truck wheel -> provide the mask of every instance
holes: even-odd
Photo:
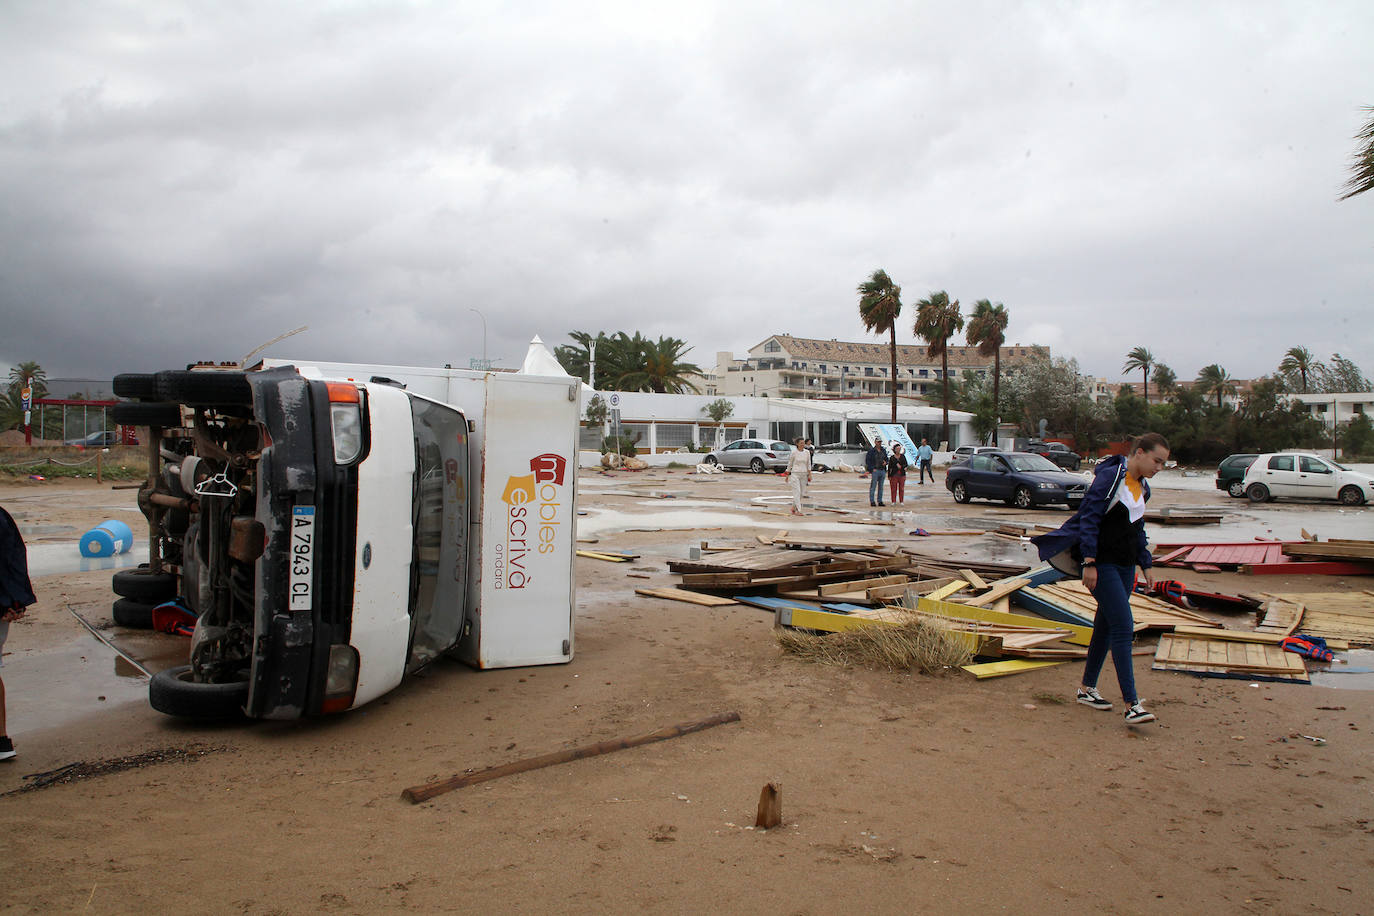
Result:
[[[171,428],[176,428],[182,425],[180,406],[174,403],[152,402],[122,402],[110,408],[111,421],[117,425]]]
[[[969,502],[970,498],[966,485],[963,481],[955,481],[952,491],[954,500],[958,503],[964,504]]]
[[[112,385],[114,394],[118,397],[140,400],[156,400],[157,396],[156,380],[154,374],[140,373],[125,373],[114,376]]]
[[[1246,494],[1249,499],[1252,503],[1260,503],[1269,501],[1271,498],[1270,492],[1265,484],[1259,483],[1254,483],[1247,489]]]
[[[1362,505],[1365,501],[1364,495],[1358,487],[1352,485],[1348,485],[1339,491],[1339,500],[1343,505],[1352,506]]]
[[[154,573],[150,568],[120,570],[112,576],[112,590],[119,596],[146,602],[161,602],[177,596],[177,576],[169,572]]]
[[[152,629],[152,612],[155,605],[128,598],[120,598],[113,602],[112,610],[114,622],[121,627],[140,629]]]
[[[243,406],[252,404],[252,394],[245,372],[235,370],[229,371],[209,370],[205,371],[167,370],[156,374],[157,393],[161,399],[191,406]]]
[[[192,681],[191,666],[187,665],[160,671],[152,677],[149,688],[149,703],[155,710],[173,716],[203,719],[241,718],[249,687],[247,680],[228,683],[204,683]]]
[[[1230,496],[1234,498],[1241,498],[1245,496],[1245,489],[1242,479],[1237,479],[1232,481],[1228,484],[1227,491]]]
[[[764,463],[762,459],[758,457],[756,457],[751,460],[750,465],[752,471],[757,474],[762,474],[765,469]]]
[[[1014,492],[1013,499],[1014,504],[1017,508],[1024,509],[1032,508],[1033,503],[1031,490],[1024,486],[1018,486]]]

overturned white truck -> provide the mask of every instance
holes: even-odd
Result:
[[[115,378],[115,393],[130,399],[112,408],[115,422],[149,427],[150,473],[138,496],[150,528],[150,565],[115,574],[114,591],[138,610],[175,598],[195,618],[188,665],[156,673],[149,687],[152,707],[176,716],[294,718],[348,710],[392,690],[409,674],[448,652],[480,668],[564,663],[573,658],[574,560],[579,383],[570,377],[272,360],[247,372],[208,366]]]

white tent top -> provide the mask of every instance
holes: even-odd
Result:
[[[519,372],[523,374],[560,377],[569,375],[546,345],[542,341],[537,334],[531,341]]]

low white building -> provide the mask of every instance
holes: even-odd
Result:
[[[605,429],[583,426],[581,448],[599,450],[603,436],[615,429],[636,439],[638,451],[653,454],[705,447],[715,448],[742,438],[765,438],[789,441],[800,435],[810,438],[818,446],[838,443],[859,446],[863,442],[858,430],[858,423],[889,423],[892,409],[889,400],[818,400],[740,396],[724,398],[735,410],[719,427],[706,413],[706,407],[718,398],[706,395],[678,395],[635,392],[598,392],[612,413]],[[935,448],[939,446],[942,418],[941,408],[898,401],[898,419],[915,443],[926,437]],[[974,441],[971,413],[950,410],[950,448]],[[583,395],[584,415],[590,397]]]
[[[1290,401],[1305,404],[1311,415],[1319,419],[1327,426],[1331,426],[1334,418],[1337,425],[1345,423],[1360,415],[1367,415],[1374,419],[1374,392],[1355,392],[1351,393],[1310,393],[1289,395]]]

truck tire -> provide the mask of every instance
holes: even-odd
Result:
[[[150,568],[118,570],[112,577],[112,590],[119,596],[139,601],[157,603],[177,597],[177,576],[169,572],[154,573]]]
[[[146,373],[125,373],[114,376],[113,381],[113,392],[118,397],[140,400],[157,400],[157,391],[155,375]]]
[[[128,598],[121,598],[114,601],[112,608],[114,623],[125,628],[144,629],[152,629],[152,612],[155,605]]]
[[[180,406],[174,403],[131,401],[117,404],[110,408],[111,421],[117,425],[169,428],[176,428],[182,425]]]
[[[209,719],[237,718],[243,716],[243,707],[247,700],[249,685],[247,681],[224,683],[202,683],[191,680],[191,667],[187,665],[160,671],[152,677],[149,687],[149,700],[151,707],[164,714],[186,718]]]
[[[245,371],[211,370],[204,371],[168,370],[156,374],[158,398],[192,406],[246,406],[252,404],[252,394]]]

